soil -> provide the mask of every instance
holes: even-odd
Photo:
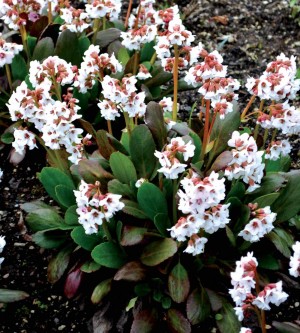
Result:
[[[71,332],[78,333],[93,332],[91,319],[98,308],[94,306],[81,294],[70,300],[63,296],[63,284],[50,285],[47,281],[47,265],[54,251],[43,251],[31,241],[30,230],[27,230],[20,204],[35,199],[49,200],[35,175],[46,164],[44,153],[31,150],[19,165],[14,166],[8,162],[9,146],[0,151],[0,167],[4,173],[0,188],[0,234],[6,237],[7,245],[2,253],[5,258],[0,271],[0,287],[27,291],[30,296],[23,301],[6,305],[0,305],[0,333]],[[185,26],[194,33],[197,41],[201,41],[208,50],[219,49],[228,68],[229,75],[243,82],[250,76],[259,76],[265,68],[267,63],[283,52],[288,56],[300,54],[300,29],[297,22],[291,18],[288,1],[280,0],[198,0],[198,2],[178,2],[187,15]],[[284,282],[284,288],[291,296],[280,308],[273,308],[266,319],[270,326],[268,332],[279,332],[271,326],[273,320],[300,322],[300,285],[294,280],[281,275]],[[180,99],[182,112],[188,111],[196,97],[195,93],[183,93]],[[294,167],[298,165],[298,142],[296,137],[293,144]],[[243,90],[239,92],[243,102],[246,98],[247,92]],[[218,332],[213,327],[202,332]],[[122,329],[120,324],[118,332],[130,332],[126,329]]]

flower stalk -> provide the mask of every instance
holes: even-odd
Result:
[[[175,60],[174,61],[173,75],[174,93],[173,101],[172,114],[172,119],[173,121],[177,121],[177,115],[178,109],[177,111],[178,92],[178,70],[179,54],[178,45],[175,44],[174,47]]]

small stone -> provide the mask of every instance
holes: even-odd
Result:
[[[15,247],[25,247],[26,245],[26,243],[22,243],[16,242],[14,244]]]
[[[29,249],[30,250],[34,250],[35,249],[34,246],[30,246]]]
[[[294,306],[297,307],[299,307],[300,303],[299,302],[295,302]]]
[[[62,325],[58,327],[58,331],[61,331],[65,329],[66,325]]]
[[[4,275],[3,278],[6,279],[9,277],[9,273],[8,273]]]

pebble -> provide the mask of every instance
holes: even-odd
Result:
[[[34,246],[30,246],[29,249],[30,250],[34,250],[36,248]]]
[[[58,327],[58,331],[61,331],[65,329],[66,325],[62,325]]]
[[[22,247],[26,246],[26,243],[22,243],[16,242],[14,244],[15,247]]]
[[[295,302],[294,306],[297,307],[299,307],[300,303],[299,302]]]

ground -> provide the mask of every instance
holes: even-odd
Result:
[[[0,235],[6,235],[7,245],[3,254],[5,260],[0,271],[0,288],[21,289],[31,294],[26,300],[0,308],[0,333],[70,332],[81,333],[92,331],[90,320],[97,308],[91,305],[88,299],[79,296],[75,299],[69,300],[63,296],[63,286],[59,284],[52,286],[46,281],[47,264],[53,253],[49,251],[43,251],[34,245],[23,219],[24,212],[20,210],[20,204],[35,199],[42,199],[49,200],[36,177],[37,173],[45,163],[45,156],[40,152],[29,152],[24,161],[15,167],[8,162],[9,147],[4,147],[0,152],[0,166],[4,173],[0,188]],[[197,42],[202,42],[207,49],[212,50],[218,48],[224,58],[224,62],[228,67],[228,71],[231,76],[245,82],[248,76],[258,76],[264,69],[266,64],[282,52],[288,56],[300,54],[300,29],[296,21],[291,18],[288,1],[278,0],[271,1],[251,0],[198,0],[198,2],[179,2],[180,7],[184,9],[187,16],[185,23],[187,28],[195,34]],[[300,308],[299,304],[300,286],[295,280],[289,280],[281,276],[290,295],[288,302],[268,315],[268,323],[271,324],[273,320],[284,321],[295,321],[300,319]],[[196,94],[184,93],[180,99],[182,112],[189,111]],[[298,163],[298,141],[295,137],[293,154],[295,167]],[[243,101],[247,98],[246,90],[241,90],[240,94]],[[274,328],[267,332],[277,332]],[[119,332],[128,332],[120,328]]]

